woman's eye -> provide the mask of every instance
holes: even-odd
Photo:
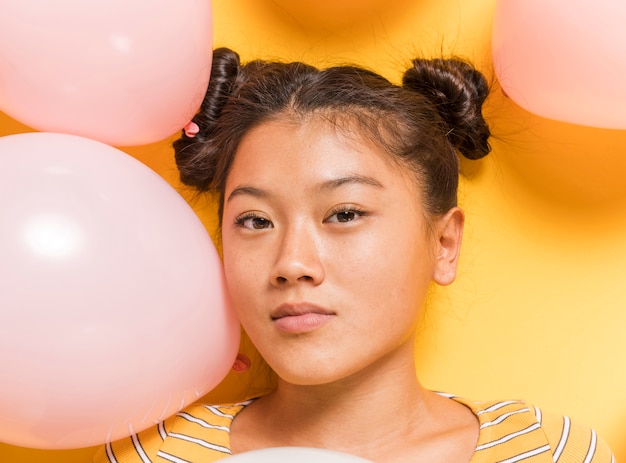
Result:
[[[333,211],[331,215],[326,220],[326,222],[339,223],[345,223],[357,220],[366,214],[362,211],[354,209],[348,209],[342,210]]]
[[[236,224],[244,228],[253,229],[257,230],[262,229],[272,228],[273,226],[271,221],[262,217],[256,216],[244,216],[236,219]]]

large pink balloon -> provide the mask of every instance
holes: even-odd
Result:
[[[498,0],[493,28],[493,54],[496,72],[504,91],[518,104],[527,110],[543,117],[589,126],[619,129],[626,129],[626,26],[626,2],[610,0]]]
[[[0,109],[17,120],[40,131],[71,133],[118,146],[142,145],[164,139],[181,129],[194,115],[205,93],[210,74],[212,41],[211,0],[55,0],[0,0]]]
[[[219,257],[201,222],[181,196],[160,177],[137,160],[108,145],[72,135],[33,133],[0,137],[0,441],[32,448],[71,448],[94,445],[119,438],[153,425],[211,390],[226,376],[237,355],[240,327],[227,301]]]

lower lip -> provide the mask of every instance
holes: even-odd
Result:
[[[306,314],[290,316],[285,316],[274,320],[275,326],[281,331],[292,334],[300,334],[310,332],[320,328],[330,322],[334,315],[328,314],[308,313]]]

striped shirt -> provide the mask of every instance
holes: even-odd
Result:
[[[478,419],[480,428],[478,442],[470,463],[616,463],[608,446],[600,440],[594,430],[573,423],[568,417],[544,415],[539,408],[518,400],[490,402],[469,401],[452,395],[441,394],[470,408]],[[156,426],[131,437],[100,447],[92,463],[207,463],[216,461],[230,456],[230,426],[236,415],[251,402],[216,406],[201,404],[195,404]]]

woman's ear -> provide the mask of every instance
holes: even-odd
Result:
[[[457,267],[462,239],[465,216],[463,211],[459,207],[454,207],[447,212],[444,216],[437,221],[435,229],[435,247],[436,245],[435,263],[433,275],[433,280],[440,285],[448,285],[454,281],[456,277]]]

